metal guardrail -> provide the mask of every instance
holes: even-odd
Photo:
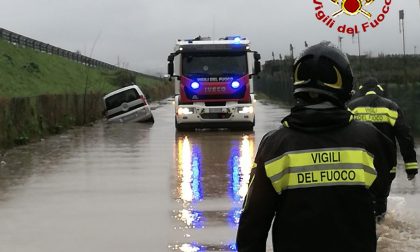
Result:
[[[141,75],[156,79],[157,77],[144,74],[123,68],[85,56],[77,52],[73,52],[36,40],[30,38],[10,31],[2,28],[0,28],[0,39],[5,40],[12,44],[27,48],[31,48],[37,51],[44,52],[49,54],[56,55],[63,57],[78,63],[86,65],[90,67],[99,67],[111,70],[122,70],[130,72],[136,75]]]

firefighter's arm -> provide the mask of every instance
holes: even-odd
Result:
[[[404,120],[404,116],[401,110],[398,110],[398,117],[394,126],[395,134],[397,140],[399,144],[401,154],[403,158],[405,165],[405,169],[409,180],[413,179],[418,172],[418,166],[416,158],[416,154],[414,140],[410,132],[410,128]]]
[[[377,171],[378,175],[377,181],[379,178],[388,178],[392,170],[396,168],[397,163],[396,154],[396,149],[394,143],[388,137],[378,130],[376,130],[377,137],[377,141],[374,142],[372,148],[375,151],[372,153],[374,156],[374,165]]]
[[[239,252],[266,252],[266,242],[267,238],[275,212],[276,199],[277,195],[272,187],[271,182],[266,175],[264,165],[263,163],[258,163],[255,168],[252,169],[248,192],[244,202],[239,224],[237,236],[237,247]]]

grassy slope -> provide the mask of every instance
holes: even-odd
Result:
[[[80,94],[84,93],[87,82],[87,92],[96,91],[105,93],[116,89],[116,86],[112,86],[114,75],[113,71],[96,69],[90,68],[62,57],[38,52],[28,48],[19,48],[0,39],[0,97],[21,97],[36,96],[42,94],[51,94],[74,93]],[[146,83],[148,77],[142,77],[146,79]],[[159,81],[152,80],[154,83]]]

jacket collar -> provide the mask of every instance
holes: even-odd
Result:
[[[350,124],[353,119],[353,115],[348,109],[340,107],[335,106],[332,104],[321,103],[311,105],[301,106],[297,105],[291,109],[291,113],[282,120],[283,126],[289,128],[307,132],[320,132],[325,131],[332,130],[344,127]]]

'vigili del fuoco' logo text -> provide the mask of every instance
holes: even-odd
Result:
[[[328,27],[336,30],[340,33],[353,35],[371,30],[377,28],[385,19],[386,15],[390,12],[392,0],[341,0],[313,0],[315,7],[315,15],[317,19]]]

